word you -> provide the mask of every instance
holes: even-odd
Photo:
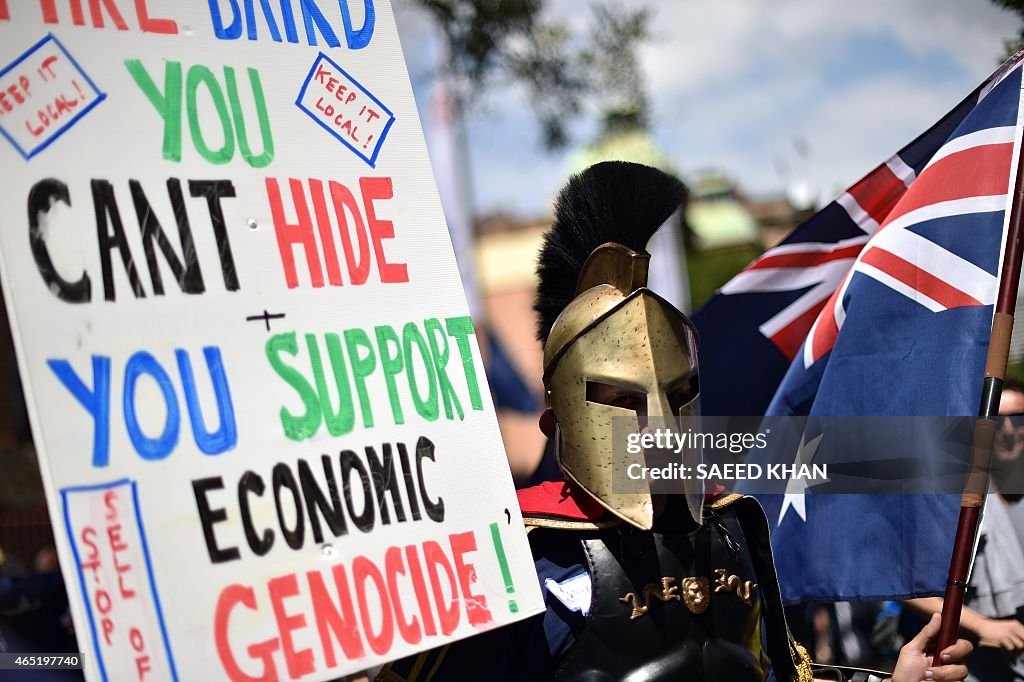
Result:
[[[122,385],[121,404],[125,428],[136,453],[144,460],[154,461],[165,459],[177,447],[181,426],[181,414],[177,391],[169,373],[155,356],[145,351],[137,351],[125,362]],[[220,350],[217,346],[207,346],[203,350],[219,421],[216,431],[206,427],[190,355],[185,349],[176,349],[174,354],[184,401],[196,447],[206,455],[216,455],[232,449],[237,443],[237,429],[229,385]],[[46,360],[50,369],[93,420],[93,436],[92,467],[105,467],[109,465],[111,425],[112,361],[108,355],[92,355],[92,388],[81,379],[68,360],[53,358]],[[139,384],[144,379],[155,384],[159,391],[163,404],[141,415],[137,398]],[[163,421],[158,435],[149,435],[142,428],[143,415],[150,427],[154,421]]]
[[[211,69],[202,65],[191,65],[184,77],[181,62],[163,60],[164,74],[162,91],[138,59],[125,60],[126,68],[163,121],[162,155],[164,159],[179,162],[182,157],[182,143],[183,103],[186,112],[190,137],[198,154],[209,163],[217,165],[229,163],[234,157],[237,138],[238,148],[244,161],[255,169],[268,166],[274,158],[275,149],[261,80],[257,69],[248,68],[247,73],[254,100],[262,143],[261,152],[257,155],[252,150],[239,96],[235,69],[226,65],[223,69],[224,88]],[[198,98],[203,91],[212,102],[220,125],[219,138],[224,141],[219,148],[210,148],[198,111]]]

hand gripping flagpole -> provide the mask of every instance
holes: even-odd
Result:
[[[933,662],[934,666],[941,665],[940,653],[956,641],[979,520],[985,501],[988,486],[989,466],[997,425],[996,420],[1007,364],[1024,249],[1024,142],[1022,142],[1013,189],[1011,210],[1000,280],[986,362],[982,393],[973,439],[970,466],[962,497],[961,506],[943,604],[941,623]]]

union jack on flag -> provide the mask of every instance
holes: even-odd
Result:
[[[730,281],[694,317],[703,337],[717,340],[701,347],[702,407],[706,413],[724,415],[895,416],[971,416],[977,412],[1021,138],[1021,53],[1017,54],[937,124],[853,186]],[[785,494],[759,496],[773,527],[772,539],[784,598],[789,601],[903,598],[943,593],[959,506],[959,494],[865,495],[816,494],[807,486],[787,486]],[[836,455],[822,443],[814,455],[798,450],[765,456],[826,465]],[[925,447],[924,456],[937,457],[938,448]],[[815,434],[805,433],[800,443],[811,443]],[[866,565],[888,570],[863,570]]]
[[[1006,204],[1016,129],[1016,101],[988,99],[995,88],[1008,81],[1019,82],[1022,54],[1017,54],[930,129],[865,176],[722,287],[693,317],[704,338],[729,339],[730,343],[707,344],[701,351],[702,409],[709,415],[764,415],[791,363],[798,355],[805,370],[823,357],[834,345],[846,316],[846,296],[855,273],[864,275],[934,312],[963,306],[992,305],[995,296],[999,245],[989,248],[980,242],[1001,238],[991,229],[995,212],[1001,217]],[[958,216],[977,216],[978,229],[966,223],[951,239],[938,234],[949,229]]]

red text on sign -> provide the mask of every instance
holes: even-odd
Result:
[[[104,647],[122,649],[126,640],[131,648],[137,680],[144,680],[152,668],[146,640],[140,628],[127,622],[124,614],[137,595],[136,584],[139,574],[130,557],[139,550],[129,545],[122,506],[126,503],[121,491],[111,489],[103,493],[103,523],[84,526],[79,533],[79,539],[85,550],[79,564],[87,588],[85,596],[89,601],[99,624],[99,631]]]
[[[148,0],[88,0],[89,18],[93,28],[104,28],[108,20],[118,30],[125,31],[130,30],[120,8],[133,3],[138,26],[141,31],[151,33],[178,34],[177,23],[171,19],[151,17],[148,7]],[[59,6],[64,5],[69,13],[71,23],[76,26],[86,26],[84,0],[39,0],[39,6],[44,23],[57,24],[67,21],[68,14],[59,11]],[[10,15],[7,0],[0,0],[0,20],[10,20]],[[19,10],[28,3],[20,3]]]
[[[400,641],[414,646],[426,638],[452,635],[464,618],[471,627],[486,626],[493,621],[484,596],[473,593],[477,579],[476,569],[466,556],[478,549],[474,532],[449,534],[447,548],[434,540],[403,547],[389,546],[380,565],[361,555],[327,569],[288,574],[271,579],[258,590],[247,584],[232,584],[223,589],[218,599],[214,617],[214,635],[218,655],[228,677],[236,682],[283,678],[284,671],[292,679],[336,667],[340,661],[365,658],[369,652],[384,657]],[[240,646],[243,637],[235,632],[239,623],[254,622],[254,612],[259,612],[259,618],[273,618],[274,634],[270,637],[259,636]],[[316,648],[298,646],[296,639],[313,635],[320,643]],[[403,591],[414,594],[415,600],[403,600]]]
[[[316,232],[311,216],[305,188],[301,180],[290,178],[288,182],[291,193],[291,202],[296,218],[293,223],[286,215],[278,182],[275,178],[266,178],[266,187],[286,282],[289,288],[299,287],[294,251],[299,246],[305,258],[311,286],[317,289],[324,286],[323,268],[326,268],[328,282],[333,286],[343,286],[342,265],[335,239],[331,216],[333,214],[344,257],[344,264],[349,282],[354,285],[366,284],[371,268],[370,245],[381,283],[401,283],[409,281],[406,263],[389,263],[384,251],[384,241],[395,237],[394,223],[378,218],[376,204],[394,197],[391,177],[364,177],[359,180],[361,205],[347,186],[334,181],[327,182],[329,199],[322,181],[310,178],[308,182],[316,223]],[[328,200],[333,211],[328,212]],[[318,248],[317,233],[321,239]]]

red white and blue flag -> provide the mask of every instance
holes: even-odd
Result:
[[[707,344],[702,349],[702,409],[709,415],[764,415],[792,361],[800,354],[807,369],[833,346],[845,318],[845,297],[855,271],[908,296],[934,311],[967,305],[990,304],[1000,247],[985,240],[969,219],[961,231],[955,227],[955,215],[977,215],[984,228],[1004,208],[1016,125],[1016,102],[1004,96],[1020,78],[1020,54],[1005,64],[938,123],[847,190],[727,283],[693,318],[705,338],[730,339],[730,343]],[[985,254],[996,263],[986,274],[971,254]],[[943,243],[947,231],[955,243]],[[1002,97],[990,98],[998,86]]]
[[[701,347],[702,407],[708,415],[898,416],[976,415],[997,287],[1009,204],[1020,144],[1021,55],[1017,54],[937,124],[853,186],[730,281],[694,317],[703,337],[717,340]],[[796,494],[762,499],[772,526],[779,573],[786,600],[885,598],[943,592],[960,497],[949,495],[815,495],[803,488]],[[866,565],[886,565],[893,570],[863,570]]]

